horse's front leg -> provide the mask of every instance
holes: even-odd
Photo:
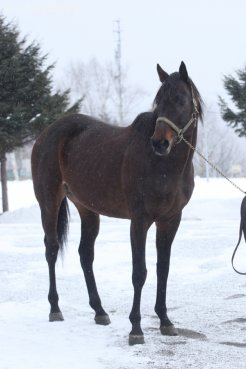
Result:
[[[131,220],[131,230],[130,234],[131,236],[132,258],[132,263],[133,267],[132,272],[132,281],[134,289],[134,296],[132,309],[129,318],[132,324],[132,329],[129,335],[129,344],[131,345],[144,343],[144,337],[143,332],[141,328],[141,319],[140,308],[141,296],[142,288],[145,282],[147,274],[146,264],[145,259],[145,249],[147,232],[149,227],[149,223],[145,221],[141,220]]]
[[[181,217],[181,213],[176,216],[177,217],[171,219],[167,222],[168,221],[160,221],[156,222],[157,231],[156,234],[157,260],[157,294],[156,301],[155,310],[157,314],[160,319],[160,330],[163,335],[177,335],[178,331],[177,330],[169,319],[167,315],[166,300],[166,294],[167,282],[169,271],[171,248],[171,246],[180,223]]]

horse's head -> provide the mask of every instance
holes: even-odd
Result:
[[[185,64],[182,62],[179,69],[179,72],[169,75],[157,64],[157,71],[162,84],[154,100],[154,111],[156,114],[157,118],[154,132],[151,138],[151,143],[155,154],[161,156],[167,155],[171,152],[172,147],[181,141],[184,134],[186,134],[188,139],[190,134],[191,135],[199,117],[201,118],[202,113],[201,106],[201,98],[195,86],[189,77],[187,71]]]

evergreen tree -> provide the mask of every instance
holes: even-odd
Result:
[[[28,45],[25,38],[21,39],[19,31],[15,25],[7,22],[3,16],[0,16],[0,157],[1,171],[2,193],[3,211],[8,211],[6,167],[6,153],[10,152],[17,148],[22,146],[29,140],[36,137],[46,126],[63,114],[70,112],[78,112],[82,100],[78,100],[73,106],[69,107],[69,90],[62,92],[54,92],[50,73],[54,67],[54,65],[45,66],[47,59],[47,55],[41,56],[40,45],[34,42]]]
[[[246,65],[243,69],[236,71],[237,79],[230,75],[224,77],[224,86],[230,97],[234,105],[232,110],[220,96],[220,101],[221,113],[222,117],[235,131],[240,137],[246,136]]]

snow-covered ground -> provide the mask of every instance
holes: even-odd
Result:
[[[184,211],[183,220],[173,245],[168,290],[169,315],[179,330],[179,337],[162,337],[159,331],[159,322],[154,312],[156,280],[155,271],[156,256],[155,251],[155,228],[151,228],[148,235],[147,252],[148,275],[142,298],[142,324],[146,344],[128,347],[128,334],[131,328],[128,316],[131,308],[133,291],[131,281],[131,254],[129,240],[129,221],[103,218],[96,248],[95,272],[102,301],[111,318],[111,325],[105,327],[95,325],[93,311],[89,308],[87,293],[77,253],[80,233],[79,217],[73,208],[68,248],[64,259],[57,262],[57,277],[60,305],[65,318],[64,322],[48,323],[49,304],[47,300],[48,282],[48,272],[44,254],[43,237],[39,211],[33,194],[31,181],[9,183],[10,206],[12,211],[0,217],[0,369],[7,369],[136,369],[174,369],[193,368],[246,369],[246,277],[235,274],[230,263],[231,255],[238,236],[240,204],[243,195],[223,179],[204,180],[197,178],[195,191],[191,201]],[[243,242],[235,262],[237,267],[246,271],[246,248]],[[246,190],[246,179],[238,179],[237,183]]]

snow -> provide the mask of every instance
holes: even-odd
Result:
[[[192,199],[184,211],[182,222],[173,245],[168,290],[169,315],[179,330],[179,337],[162,337],[159,331],[159,322],[154,312],[156,280],[155,228],[149,230],[147,245],[147,259],[148,275],[142,298],[142,325],[145,335],[145,345],[128,346],[128,335],[131,327],[128,317],[131,308],[133,292],[131,281],[131,253],[129,239],[129,221],[106,218],[102,218],[96,249],[95,272],[99,291],[103,304],[111,319],[111,325],[105,327],[94,324],[94,313],[89,306],[87,293],[77,252],[80,234],[79,218],[73,207],[69,241],[64,260],[59,259],[57,263],[57,281],[61,307],[66,321],[52,323],[48,322],[49,305],[47,300],[48,282],[48,271],[44,256],[43,235],[40,220],[40,213],[33,193],[31,181],[9,182],[10,212],[0,216],[0,365],[1,369],[89,369],[130,369],[134,368],[167,369],[194,368],[213,369],[245,368],[246,328],[246,278],[235,273],[230,264],[231,255],[237,240],[242,194],[223,179],[204,180],[196,177],[196,187]],[[246,252],[243,242],[235,261],[238,269],[246,271]],[[246,179],[235,179],[236,183],[245,190]]]

